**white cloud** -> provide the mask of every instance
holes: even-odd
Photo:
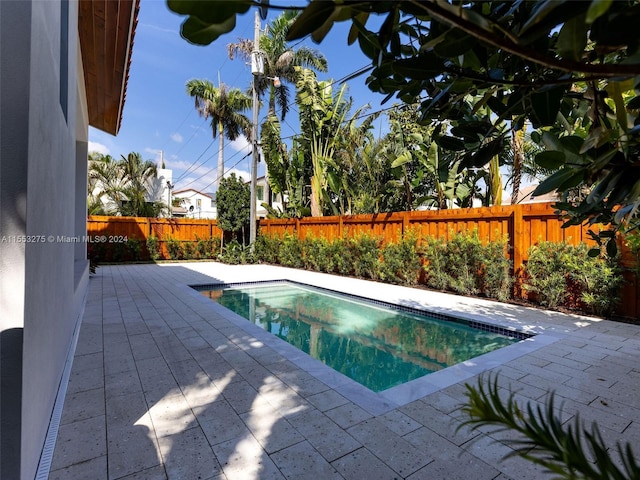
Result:
[[[171,134],[170,138],[175,142],[178,143],[182,143],[183,139],[183,136],[176,132],[176,133]]]
[[[242,135],[233,141],[229,143],[230,148],[234,150],[242,153],[247,154],[251,152],[251,144],[249,140]]]
[[[224,172],[224,177],[227,178],[233,173],[237,176],[235,177],[241,177],[245,182],[249,182],[251,180],[251,176],[250,172],[234,168],[228,170]]]
[[[161,161],[161,150],[148,147],[144,149],[144,152],[153,155],[152,161],[157,162]]]
[[[101,154],[106,155],[110,154],[110,151],[108,147],[103,144],[96,142],[89,141],[88,144],[88,152],[96,152]]]

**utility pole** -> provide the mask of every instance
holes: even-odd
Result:
[[[261,23],[258,10],[255,13],[254,38],[254,48],[252,54],[252,70],[253,78],[252,83],[253,105],[252,140],[252,146],[253,148],[251,173],[250,196],[250,245],[253,250],[257,235],[257,212],[256,203],[257,181],[257,172],[259,156],[258,148],[259,144],[258,139],[258,124],[259,106],[257,86],[257,82],[260,76],[264,74],[264,68],[263,59],[259,50],[259,42]]]

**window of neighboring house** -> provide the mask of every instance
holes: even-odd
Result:
[[[60,68],[59,101],[66,121],[68,121],[68,72],[69,64],[68,60],[69,54],[69,0],[62,0],[60,4],[60,12],[61,16],[60,23],[60,52],[59,50],[60,60],[59,62]]]
[[[262,186],[257,186],[257,188],[256,195],[258,200],[262,202],[264,199],[264,187]]]
[[[201,208],[202,200],[200,199],[196,199],[196,204],[197,208]]]
[[[215,207],[215,200],[213,199],[211,199],[211,206],[212,208]]]

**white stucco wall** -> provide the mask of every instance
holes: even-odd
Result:
[[[3,384],[15,388],[11,402],[3,395],[0,400],[2,418],[0,473],[1,478],[34,478],[73,333],[81,313],[88,280],[88,271],[83,246],[61,240],[86,232],[86,220],[82,220],[86,206],[86,114],[78,114],[77,109],[87,111],[77,93],[83,90],[77,79],[78,49],[77,2],[68,1],[68,71],[66,88],[67,112],[66,119],[61,104],[60,83],[61,32],[61,2],[51,1],[0,2],[0,38],[2,66],[1,93],[2,117],[0,123],[2,142],[0,160],[0,236],[7,240],[0,250],[0,319],[3,336],[8,332],[22,337],[21,364],[2,358]],[[12,377],[3,376],[7,368],[21,370],[20,384]],[[12,427],[6,423],[9,414],[18,425],[18,431],[9,436]],[[26,243],[17,238],[34,240]]]
[[[197,219],[201,218],[206,219],[213,219],[217,218],[217,209],[215,205],[212,205],[212,198],[194,190],[185,190],[187,191],[175,192],[174,191],[173,198],[179,198],[182,202],[181,206],[187,210],[186,218],[193,218]]]

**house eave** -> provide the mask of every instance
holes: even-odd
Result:
[[[79,21],[78,26],[86,89],[89,125],[113,135],[117,134],[121,125],[131,62],[131,56],[141,0],[79,0]]]

